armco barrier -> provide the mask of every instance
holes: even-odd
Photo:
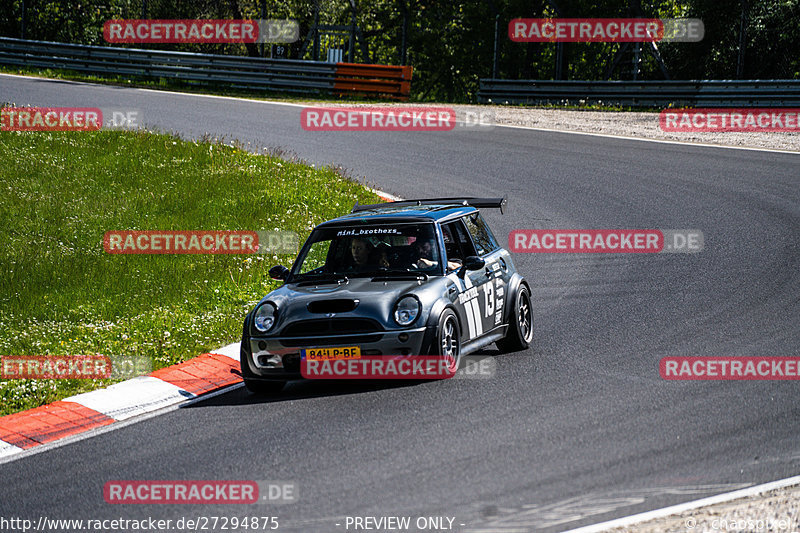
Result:
[[[481,102],[519,104],[578,103],[593,104],[601,103],[613,105],[666,107],[670,105],[677,106],[720,107],[800,107],[800,80],[740,80],[636,81],[577,81],[481,79],[478,97]]]
[[[410,93],[411,81],[413,71],[411,66],[398,66],[368,65],[349,63],[338,63],[334,88],[336,91],[388,95],[400,99],[407,99]]]
[[[72,70],[102,76],[121,76],[176,79],[201,84],[224,84],[231,87],[301,93],[365,93],[406,99],[410,91],[411,67],[402,67],[296,60],[277,60],[235,56],[82,45],[40,41],[31,41],[0,37],[0,64],[33,67]]]

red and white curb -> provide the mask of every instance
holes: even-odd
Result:
[[[403,199],[397,196],[395,196],[380,190],[368,187],[367,187],[370,191],[376,194],[384,200],[390,202],[402,201]]]
[[[183,403],[242,382],[240,375],[240,343],[234,343],[184,362],[101,389],[66,398],[47,405],[0,417],[0,461],[27,450],[122,421]],[[398,201],[400,198],[375,189],[369,189],[386,201]]]
[[[242,379],[239,375],[239,342],[218,349],[213,353],[203,354],[188,361],[155,371],[146,376],[137,377],[105,388],[66,398],[47,405],[0,417],[0,458],[5,458],[35,447],[191,400],[203,395],[240,383]]]

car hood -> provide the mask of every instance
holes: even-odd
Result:
[[[399,280],[364,278],[352,278],[345,282],[339,283],[302,284],[288,283],[268,294],[262,301],[270,301],[278,307],[278,320],[274,331],[278,332],[290,322],[319,318],[340,317],[364,317],[376,320],[386,329],[395,329],[400,327],[391,319],[395,304],[400,297],[410,293],[418,296],[425,291],[430,282],[419,280],[399,279]],[[354,307],[347,310],[347,304],[351,300]]]

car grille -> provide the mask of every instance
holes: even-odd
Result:
[[[381,325],[375,320],[363,318],[334,318],[316,319],[297,321],[286,326],[282,331],[280,337],[321,337],[335,335],[360,334],[365,334],[383,331]]]
[[[354,310],[358,304],[358,300],[348,299],[332,299],[328,300],[316,300],[311,302],[306,306],[310,313],[339,313],[348,312]]]
[[[341,318],[312,319],[294,322],[282,330],[280,344],[286,347],[303,347],[317,345],[321,343],[334,344],[363,344],[381,341],[383,329],[377,321],[364,318]],[[334,337],[339,335],[352,335],[345,340]]]
[[[308,337],[284,338],[279,341],[283,347],[303,347],[314,346],[323,344],[328,345],[355,345],[379,342],[382,338],[382,334],[373,334],[371,335],[354,335],[346,337],[346,341],[341,338],[333,338],[326,339],[324,336]]]

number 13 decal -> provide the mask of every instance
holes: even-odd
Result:
[[[492,316],[494,314],[495,302],[495,292],[494,283],[491,279],[485,286],[486,288],[485,293],[485,316],[488,317]]]

